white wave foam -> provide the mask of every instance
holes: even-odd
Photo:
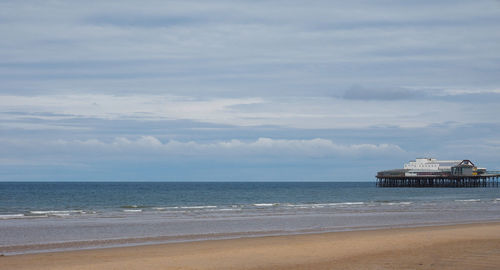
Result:
[[[409,205],[413,203],[411,202],[388,202],[386,203],[381,203],[381,205],[386,205],[390,206],[397,205]]]
[[[313,204],[284,204],[284,206],[292,208],[311,208]]]
[[[297,204],[285,203],[281,204],[277,203],[272,204],[268,203],[264,204],[253,204],[253,206],[267,207],[274,206],[282,206],[286,208],[299,209],[315,208],[334,207],[356,206],[361,205],[365,205],[365,202],[340,202],[336,203],[315,203]]]
[[[213,208],[217,208],[217,206],[183,206],[179,208],[184,209],[204,209]]]
[[[142,209],[124,209],[123,212],[142,212]]]
[[[57,213],[55,214],[51,214],[51,216],[62,217],[70,216],[70,214],[68,213]]]
[[[364,202],[342,202],[340,203],[327,203],[311,204],[311,206],[316,207],[320,207],[337,206],[342,206],[359,205],[364,205]],[[302,206],[301,204],[300,206]]]
[[[336,203],[323,203],[319,204],[311,204],[312,207],[320,207],[331,206],[335,206],[339,204]]]
[[[24,214],[6,214],[4,215],[0,215],[0,219],[10,219],[23,218],[25,217]]]
[[[478,202],[481,200],[479,199],[466,199],[462,200],[454,200],[457,202]]]
[[[240,210],[242,209],[236,208],[221,208],[223,209],[218,209],[218,211],[235,211]]]
[[[79,214],[85,214],[86,212],[82,210],[48,210],[46,211],[30,211],[30,214],[37,215],[62,215]]]
[[[266,207],[277,206],[280,204],[278,203],[257,203],[253,204],[253,206],[260,207]]]
[[[365,203],[363,202],[346,202],[342,203],[337,203],[337,205],[362,205]]]
[[[398,204],[403,205],[409,205],[413,203],[411,202],[401,202]]]

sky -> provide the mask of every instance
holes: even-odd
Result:
[[[372,0],[367,1],[225,0],[198,1],[13,1],[0,0],[0,181],[374,181],[376,171],[402,167],[404,163],[417,157],[434,157],[440,159],[469,159],[481,167],[500,171],[500,1],[433,0],[409,1]]]

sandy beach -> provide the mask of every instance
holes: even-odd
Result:
[[[500,269],[500,223],[475,224],[405,228],[312,234],[248,238],[178,243],[142,246],[60,252],[6,256],[0,257],[1,270],[14,269],[166,269]]]

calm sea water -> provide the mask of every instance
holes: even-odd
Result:
[[[135,244],[233,237],[363,229],[375,228],[462,223],[481,221],[500,220],[500,189],[496,188],[376,188],[374,182],[325,182],[253,183],[243,182],[221,183],[128,183],[5,183],[0,183],[0,252],[13,253]]]

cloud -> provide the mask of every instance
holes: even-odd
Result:
[[[475,103],[483,105],[485,104],[494,103],[498,104],[500,101],[500,90],[478,90],[474,89],[468,90],[457,90],[451,89],[438,94],[430,98],[434,98],[449,102]]]
[[[423,88],[416,88],[418,89],[399,87],[375,87],[353,86],[344,92],[342,98],[349,100],[382,101],[398,101],[407,100],[431,102],[435,101],[444,102],[475,103],[497,103],[500,99],[500,90],[494,89],[461,89]]]
[[[150,1],[140,4],[130,1],[122,1],[118,4],[98,1],[45,3],[24,1],[0,4],[0,16],[6,21],[0,27],[3,37],[0,43],[0,91],[19,94],[74,92],[118,94],[126,92],[159,93],[200,96],[240,96],[252,94],[260,96],[323,95],[331,89],[344,89],[353,84],[382,86],[387,85],[418,87],[432,86],[445,87],[498,87],[498,35],[494,35],[500,23],[496,3],[483,1],[448,1],[408,3],[370,1],[366,2],[320,1],[312,5],[304,1],[290,1],[285,5],[280,1],[174,1],[168,2]]]
[[[148,14],[140,15],[136,13],[126,14],[116,14],[108,13],[110,14],[88,16],[84,21],[91,24],[102,25],[110,25],[124,27],[142,27],[146,28],[157,27],[171,27],[181,25],[189,25],[195,23],[202,23],[203,21],[198,17],[194,17],[170,15],[154,15]]]
[[[400,153],[404,152],[399,146],[388,144],[361,144],[343,145],[335,144],[330,140],[318,138],[307,140],[296,140],[282,139],[260,138],[254,141],[243,141],[235,139],[227,141],[222,141],[207,143],[200,143],[192,141],[184,142],[173,140],[164,143],[152,136],[143,136],[135,140],[131,140],[126,138],[117,138],[111,142],[107,143],[98,140],[76,141],[60,141],[51,143],[53,146],[62,145],[73,145],[78,148],[81,147],[89,147],[112,152],[119,151],[133,152],[136,151],[143,151],[150,152],[162,155],[189,156],[271,156],[283,156],[308,157],[349,156],[356,155],[389,154]]]
[[[122,95],[88,94],[24,96],[14,95],[0,95],[0,125],[7,129],[41,129],[45,126],[49,129],[63,129],[88,128],[84,119],[88,118],[121,121],[127,120],[142,121],[189,121],[214,125],[224,125],[228,127],[274,126],[285,128],[321,129],[362,128],[377,126],[424,127],[430,125],[453,121],[463,124],[480,122],[485,123],[495,123],[499,120],[490,116],[498,111],[498,107],[491,99],[485,102],[479,99],[480,95],[475,94],[475,98],[470,99],[423,93],[411,99],[408,95],[404,100],[402,95],[393,91],[378,91],[375,96],[367,90],[357,92],[356,99],[309,97],[266,98],[260,97],[218,98],[195,98],[187,96],[136,94]],[[481,107],[473,105],[481,102]]]
[[[260,138],[254,141],[231,140],[202,143],[193,141],[182,142],[175,140],[171,140],[164,142],[153,136],[142,136],[135,139],[119,137],[107,142],[98,139],[76,140],[60,140],[29,142],[22,140],[0,140],[6,149],[11,149],[10,153],[18,152],[35,156],[56,155],[65,156],[69,155],[78,160],[78,157],[105,159],[111,158],[116,159],[134,159],[138,157],[142,159],[183,158],[236,158],[255,157],[292,158],[299,159],[355,156],[364,157],[377,155],[386,156],[399,155],[406,152],[398,146],[393,144],[337,144],[330,140],[318,138],[303,140]]]
[[[139,94],[115,96],[116,95],[78,95],[53,95],[31,96],[0,95],[0,105],[9,118],[16,116],[20,118],[61,119],[61,115],[77,117],[93,117],[111,119],[129,118],[150,119],[204,119],[210,121],[213,117],[218,117],[221,113],[225,113],[231,106],[258,103],[262,102],[262,98],[230,98],[208,99],[197,99],[188,97],[165,95],[139,95]]]
[[[361,86],[353,86],[346,91],[343,96],[345,99],[362,100],[394,100],[411,99],[418,98],[419,93],[415,90],[408,89],[395,87],[375,88],[365,88]]]

